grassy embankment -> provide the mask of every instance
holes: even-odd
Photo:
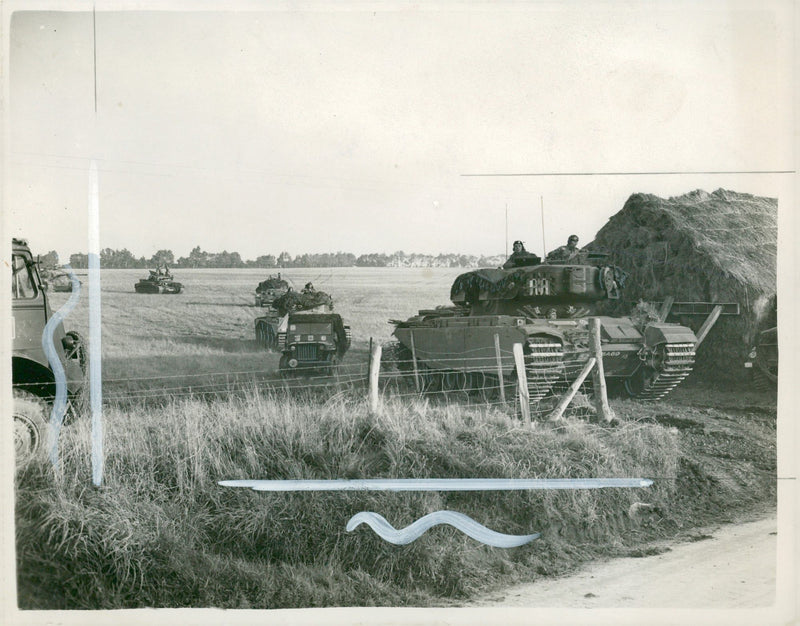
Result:
[[[62,474],[55,480],[48,464],[31,466],[17,476],[18,569],[20,605],[25,608],[217,607],[264,608],[345,605],[438,605],[493,586],[567,571],[576,564],[599,555],[639,555],[649,540],[665,537],[698,521],[709,497],[741,507],[756,490],[750,478],[721,482],[697,475],[698,466],[684,461],[677,430],[647,421],[666,407],[621,401],[614,406],[622,422],[613,429],[570,418],[556,427],[540,424],[531,430],[497,409],[387,399],[381,416],[370,416],[363,401],[340,396],[322,406],[311,399],[265,396],[255,392],[247,397],[209,403],[179,398],[160,408],[106,411],[106,463],[103,487],[91,488],[89,425],[83,420],[62,432]],[[652,488],[543,492],[425,493],[261,493],[218,486],[218,480],[242,478],[372,478],[378,477],[652,477]],[[348,534],[345,522],[358,511],[376,511],[399,529],[428,513],[445,509],[461,511],[495,531],[513,534],[543,533],[541,539],[509,551],[484,546],[447,526],[436,527],[407,547],[387,544],[364,525]],[[655,514],[629,515],[635,502],[653,503]]]

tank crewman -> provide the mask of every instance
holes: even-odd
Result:
[[[510,269],[515,267],[530,266],[540,264],[541,260],[539,256],[526,250],[522,241],[518,240],[513,243],[513,251],[512,253],[502,267],[504,269]]]
[[[312,283],[308,282],[304,287],[302,291],[302,293],[306,294],[315,292],[315,289]]]
[[[580,251],[577,246],[579,240],[578,236],[573,234],[569,236],[567,245],[561,246],[550,252],[547,256],[547,261],[552,262],[565,263],[576,259],[580,255]]]

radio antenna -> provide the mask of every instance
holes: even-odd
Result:
[[[540,196],[541,212],[542,230],[543,252],[542,258],[546,260],[546,253],[545,232],[544,211],[543,200],[543,196]]]
[[[506,202],[505,209],[505,255],[507,258],[508,254],[508,207]]]

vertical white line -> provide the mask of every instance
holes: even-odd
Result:
[[[92,478],[94,486],[101,486],[104,461],[103,452],[101,349],[101,305],[100,282],[100,247],[99,224],[99,190],[97,166],[94,160],[90,163],[89,181],[88,262],[89,296],[89,367],[90,401],[92,420],[91,424],[92,452]]]
[[[93,15],[92,13],[93,21],[93,72],[94,94],[94,107],[95,115],[97,112],[97,59],[96,36],[96,8],[93,3]]]

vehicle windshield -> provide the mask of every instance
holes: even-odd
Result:
[[[27,263],[25,257],[21,255],[13,255],[12,299],[28,299],[35,298],[37,294],[34,278],[32,274],[31,269]]]

